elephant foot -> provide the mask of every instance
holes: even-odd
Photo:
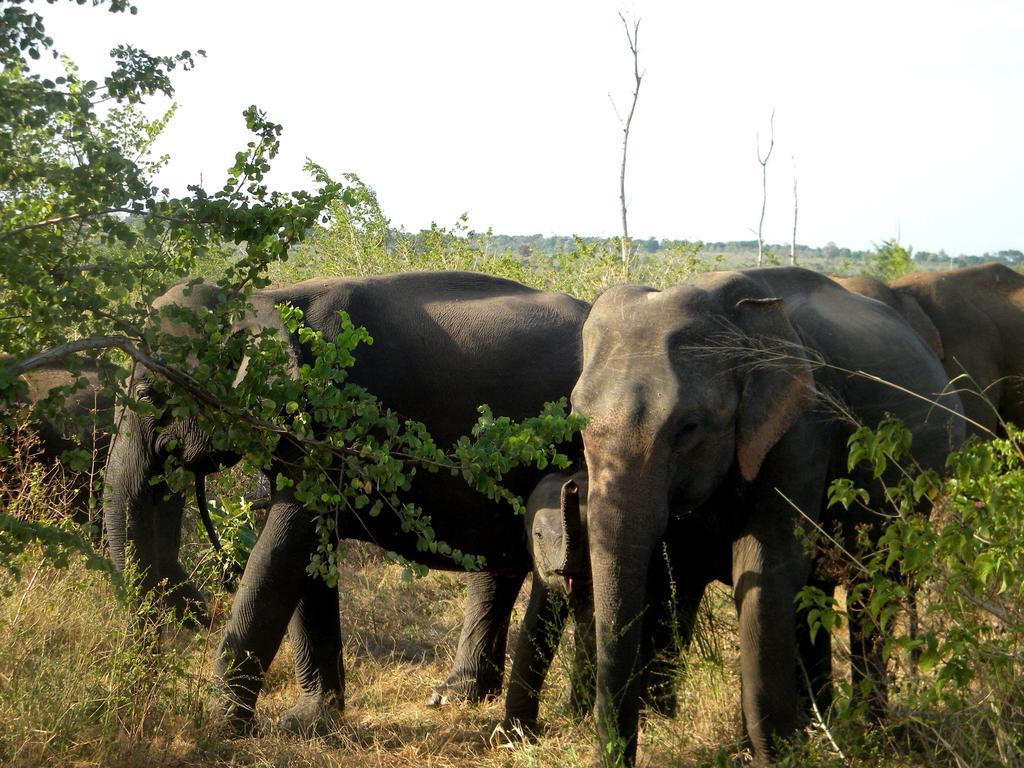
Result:
[[[493,685],[483,684],[472,678],[467,677],[457,678],[453,676],[433,691],[427,703],[428,707],[441,707],[454,702],[480,703],[495,699],[501,692],[501,685]]]
[[[514,717],[507,717],[495,726],[488,739],[488,743],[492,748],[505,749],[512,749],[537,740],[540,735],[540,728],[536,719],[525,719]]]
[[[574,690],[570,694],[568,704],[568,709],[571,715],[576,719],[582,720],[592,712],[594,704],[594,698],[592,693],[588,693],[578,692]]]
[[[331,730],[342,713],[344,708],[343,702],[337,694],[304,696],[276,722],[277,728],[286,733],[303,737],[323,735]]]
[[[207,708],[213,720],[221,725],[226,732],[228,737],[241,737],[254,735],[256,729],[253,709],[224,698],[218,698],[209,702]]]

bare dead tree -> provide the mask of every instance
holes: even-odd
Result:
[[[790,264],[796,266],[796,241],[797,229],[798,207],[798,199],[797,176],[796,171],[795,156],[791,155],[793,170],[793,230],[791,243]]]
[[[639,17],[631,22],[620,12],[619,17],[624,27],[629,48],[633,58],[633,72],[635,84],[633,89],[631,106],[624,121],[609,93],[609,97],[623,130],[622,157],[620,172],[620,202],[622,221],[622,227],[621,256],[623,265],[624,277],[628,276],[631,251],[627,218],[627,209],[625,191],[625,181],[628,143],[632,119],[634,115],[642,79],[645,73],[640,71],[638,56],[638,34],[640,23]]]
[[[767,152],[763,158],[761,155],[759,133],[757,136],[757,152],[758,160],[762,168],[762,207],[758,230],[758,259],[757,264],[760,268],[763,263],[763,224],[766,207],[766,173],[767,165],[774,147],[774,118],[775,110],[773,109],[770,120],[770,132],[771,130],[770,143]]]

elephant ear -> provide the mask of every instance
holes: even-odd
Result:
[[[904,318],[919,336],[923,339],[936,355],[940,361],[944,360],[945,354],[940,332],[914,297],[895,290],[897,301],[897,310]]]
[[[580,574],[582,553],[582,532],[580,506],[580,487],[575,479],[569,479],[561,487],[561,505],[562,549],[559,565],[554,571],[563,574]]]
[[[811,405],[815,394],[812,369],[801,340],[786,316],[781,298],[739,300],[736,305],[740,325],[752,346],[746,366],[736,424],[736,456],[742,476],[748,482],[755,478],[767,453]]]
[[[231,335],[235,336],[247,333],[257,334],[266,328],[272,328],[277,336],[286,342],[288,355],[288,375],[293,378],[297,378],[301,359],[301,351],[294,335],[290,333],[281,318],[278,310],[255,296],[252,300],[254,310],[247,313],[245,317],[233,325]],[[243,355],[232,386],[237,387],[244,379],[247,373],[250,360],[248,355]]]

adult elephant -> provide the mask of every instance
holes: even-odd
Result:
[[[1024,276],[1004,265],[992,263],[943,272],[920,272],[892,281],[891,286],[896,294],[914,299],[935,325],[942,340],[944,366],[959,392],[969,419],[968,430],[982,435],[1001,434],[1003,421],[1024,427]]]
[[[863,277],[835,278],[848,289],[883,302],[896,309],[935,350],[961,398],[968,421],[968,432],[984,437],[1002,433],[1003,421],[1024,425],[1024,276],[1002,264],[992,263],[941,272],[919,272],[899,278],[888,285],[872,278]]]
[[[846,277],[833,277],[833,280],[848,290],[884,303],[897,311],[928,345],[940,360],[944,359],[945,354],[941,335],[931,318],[926,314],[916,299],[911,295],[896,291],[884,282],[874,277],[861,275]]]
[[[589,419],[583,435],[590,480],[588,522],[595,607],[598,682],[595,718],[603,758],[633,763],[637,738],[639,617],[651,556],[668,529],[670,510],[684,509],[690,525],[704,527],[695,550],[727,569],[738,613],[743,720],[757,760],[768,762],[775,739],[791,736],[800,721],[796,667],[797,637],[804,638],[804,654],[816,691],[826,687],[829,651],[825,632],[812,647],[805,631],[797,633],[794,594],[816,574],[797,530],[840,523],[851,545],[859,525],[877,526],[877,516],[826,508],[826,490],[831,480],[846,475],[847,439],[857,422],[874,426],[888,414],[901,418],[913,435],[913,456],[922,467],[941,468],[948,450],[963,439],[960,405],[955,395],[943,394],[947,375],[919,336],[890,308],[847,291],[824,276],[795,267],[706,274],[663,292],[636,286],[613,287],[598,298],[583,329],[583,370],[572,394],[573,409]],[[872,492],[871,505],[882,504],[881,484],[858,467],[848,476]],[[855,615],[851,625],[852,652],[870,651]]]
[[[579,374],[581,329],[588,305],[564,294],[541,292],[507,280],[467,272],[405,273],[357,279],[316,279],[286,287],[253,292],[251,312],[234,331],[272,329],[287,341],[295,366],[308,362],[311,354],[284,326],[275,307],[285,301],[302,310],[307,324],[331,340],[339,330],[339,309],[368,330],[375,342],[359,349],[349,380],[370,390],[391,410],[424,423],[441,446],[468,432],[478,418],[477,405],[488,403],[496,414],[519,419],[538,413],[544,403],[567,395]],[[317,539],[313,515],[296,502],[292,489],[274,490],[267,522],[246,566],[219,653],[217,672],[226,685],[226,714],[237,727],[250,721],[264,674],[288,629],[294,649],[302,698],[284,719],[287,726],[303,730],[326,708],[344,706],[337,590],[305,572]],[[466,615],[450,684],[475,699],[500,690],[508,621],[514,601],[530,565],[519,518],[505,505],[489,500],[449,473],[418,473],[401,500],[421,505],[438,538],[465,552],[486,557],[486,571],[469,575]],[[211,437],[200,432],[192,419],[158,426],[151,417],[123,412],[106,470],[105,518],[115,562],[124,564],[126,541],[134,545],[143,573],[151,573],[177,559],[176,541],[161,540],[157,524],[162,516],[180,516],[181,500],[149,480],[162,471],[162,457],[173,445],[182,464],[200,476],[233,458],[211,453]],[[453,568],[453,563],[440,555],[419,552],[414,534],[402,531],[393,518],[346,515],[340,523],[340,536],[370,541],[430,567]],[[214,306],[219,296],[213,286],[203,284],[187,295],[183,285],[169,290],[155,305]],[[506,487],[525,496],[541,475],[525,468],[507,475]],[[136,398],[151,398],[148,376],[133,383]]]

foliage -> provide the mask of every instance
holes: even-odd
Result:
[[[878,478],[890,467],[902,467],[897,481],[887,488],[891,518],[873,549],[849,553],[861,573],[845,601],[865,604],[874,630],[883,640],[883,654],[891,669],[903,669],[882,725],[891,740],[910,739],[943,762],[964,765],[1017,765],[1024,757],[1024,537],[1024,433],[1009,425],[1007,438],[985,441],[974,439],[949,457],[946,478],[905,466],[911,437],[897,422],[888,421],[877,430],[859,430],[850,440],[850,463],[869,462]],[[837,601],[814,588],[801,593],[802,607],[809,609],[812,633],[840,626],[847,617]],[[848,686],[837,708],[838,728],[853,730],[863,716]],[[831,504],[858,504],[866,497],[862,489],[838,482],[830,491]],[[910,596],[916,597],[918,626],[913,634],[902,631]],[[935,503],[930,521],[916,512],[922,504]]]
[[[340,332],[330,339],[304,325],[299,310],[279,307],[289,331],[310,349],[314,362],[294,372],[283,342],[272,334],[232,335],[232,324],[248,311],[251,292],[268,284],[268,265],[286,260],[291,249],[330,217],[327,206],[365,240],[381,232],[375,197],[351,175],[348,190],[311,161],[306,165],[316,184],[315,192],[273,193],[264,182],[283,130],[253,106],[243,113],[253,139],[236,155],[223,186],[213,193],[192,185],[187,196],[174,198],[153,186],[152,175],[166,159],[148,160],[150,146],[166,120],[148,121],[134,107],[144,95],[173,94],[169,72],[195,64],[190,52],[160,57],[125,45],[113,51],[114,69],[101,85],[79,77],[73,65],[65,60],[65,76],[52,81],[30,71],[29,60],[54,51],[39,16],[18,7],[4,13],[2,101],[3,148],[9,150],[1,163],[0,296],[9,314],[0,319],[0,344],[15,357],[0,368],[0,394],[10,398],[20,387],[14,376],[45,360],[67,358],[73,352],[115,349],[164,378],[147,398],[121,393],[126,407],[172,419],[195,418],[214,438],[215,448],[243,455],[251,468],[269,468],[278,448],[293,455],[292,471],[276,476],[278,487],[294,485],[296,498],[318,514],[322,540],[310,569],[333,581],[337,576],[336,519],[340,510],[377,515],[386,507],[397,514],[403,530],[416,533],[421,549],[441,552],[465,567],[479,567],[479,560],[436,540],[428,517],[398,499],[418,466],[457,472],[488,496],[519,503],[499,486],[503,472],[524,462],[562,462],[552,442],[566,439],[577,426],[552,410],[523,426],[488,417],[448,455],[435,445],[423,425],[400,420],[366,391],[346,381],[355,345],[373,341],[344,317]],[[216,276],[216,302],[198,309],[170,306],[156,313],[150,302],[173,281],[204,267]],[[171,456],[164,475],[174,489],[190,486],[192,477]],[[439,229],[425,235],[427,252],[448,251],[449,234]],[[243,386],[233,386],[233,372],[245,358],[250,369]],[[96,107],[103,100],[115,107],[102,115]],[[115,1],[111,11],[135,10]],[[42,534],[17,527],[30,540]],[[466,266],[457,252],[449,265]]]
[[[467,270],[511,279],[539,289],[561,291],[590,301],[606,287],[622,281],[621,249],[618,238],[605,239],[576,237],[539,242],[537,250],[526,244],[517,249],[509,238],[471,231],[465,213],[450,229],[436,224],[418,233],[407,233],[393,228],[380,206],[375,191],[354,174],[345,174],[346,196],[329,203],[330,224],[315,231],[287,262],[272,265],[269,273],[274,282],[289,282],[322,274],[369,275],[412,270]],[[665,241],[656,253],[646,248],[634,253],[629,279],[661,288],[699,272],[721,267],[723,256],[704,257],[700,242]]]
[[[75,489],[69,488],[59,464],[44,465],[36,460],[38,452],[37,436],[21,421],[16,423],[7,451],[0,456],[0,567],[16,578],[20,577],[18,563],[26,541],[34,541],[44,559],[63,568],[75,557],[81,557],[87,568],[115,575],[111,562],[97,554],[79,526],[66,512]]]
[[[225,562],[217,564],[220,569],[241,573],[255,544],[259,534],[259,526],[253,502],[241,496],[207,500],[207,507],[210,518],[218,534]],[[202,528],[201,522],[197,519],[196,523],[202,537],[206,537],[206,532]]]
[[[319,547],[310,564],[310,571],[335,584],[340,553],[340,516],[393,514],[402,531],[416,534],[420,551],[438,553],[467,569],[480,568],[482,561],[437,539],[429,516],[399,497],[419,470],[457,473],[488,498],[506,500],[515,511],[522,511],[521,501],[501,486],[502,476],[517,465],[568,466],[568,460],[555,446],[568,441],[581,424],[579,417],[566,417],[564,402],[547,406],[539,416],[517,424],[506,418],[494,418],[485,406],[471,436],[460,439],[447,453],[436,444],[422,423],[403,419],[385,407],[366,389],[348,380],[358,345],[374,342],[364,328],[355,327],[346,313],[339,312],[339,328],[332,339],[306,326],[300,309],[285,304],[277,307],[288,330],[307,348],[312,359],[287,376],[281,373],[290,364],[284,342],[268,331],[253,337],[237,336],[222,344],[225,333],[210,311],[174,310],[175,319],[188,319],[196,334],[184,339],[172,336],[160,342],[161,350],[174,349],[207,361],[192,369],[193,387],[166,391],[161,399],[164,411],[176,415],[198,414],[200,424],[213,438],[213,449],[240,453],[249,467],[270,469],[276,457],[286,456],[287,469],[277,472],[274,481],[278,489],[293,487],[296,499],[318,515]],[[171,458],[164,476],[173,487],[185,489],[192,477]],[[248,359],[244,377],[236,381],[239,359]],[[394,554],[395,558],[420,575],[426,571]],[[219,404],[215,409],[202,408],[204,399]]]
[[[0,228],[0,349],[13,356],[0,363],[0,404],[13,402],[24,387],[15,376],[48,359],[64,359],[73,371],[79,365],[69,353],[117,347],[139,357],[153,352],[155,339],[150,333],[150,303],[169,283],[190,273],[202,255],[225,242],[242,246],[241,256],[222,279],[241,294],[264,281],[259,275],[267,261],[280,257],[314,225],[327,201],[342,193],[341,186],[319,173],[316,192],[271,193],[262,181],[276,152],[281,129],[252,106],[244,114],[254,138],[236,157],[223,188],[211,194],[194,185],[186,197],[174,198],[154,185],[151,179],[166,158],[151,158],[151,146],[171,112],[155,120],[147,119],[137,106],[146,96],[172,96],[170,73],[177,68],[191,69],[196,60],[190,51],[158,57],[127,45],[112,50],[112,71],[100,83],[81,77],[73,63],[61,57],[65,74],[52,80],[33,70],[33,62],[45,55],[60,58],[30,1],[11,4],[0,13]],[[42,540],[51,533],[6,521],[8,533],[16,541]],[[110,12],[136,11],[120,0],[111,0]],[[104,371],[106,386],[117,387],[116,367]]]
[[[883,281],[890,281],[908,274],[914,270],[913,247],[904,247],[895,239],[884,240],[881,245],[877,245],[874,252],[868,255],[866,262],[866,273]]]
[[[31,71],[28,62],[48,52],[57,57],[39,16],[18,4],[0,15],[1,60],[6,64],[0,82],[0,289],[6,314],[0,321],[0,348],[19,358],[78,340],[72,351],[130,344],[147,345],[142,330],[148,317],[148,302],[171,282],[191,273],[199,256],[222,242],[244,244],[243,255],[224,278],[238,287],[262,283],[259,273],[267,261],[280,257],[316,223],[327,201],[342,193],[341,187],[318,171],[316,192],[271,193],[262,181],[277,150],[281,129],[253,106],[245,111],[245,121],[255,138],[236,157],[223,188],[211,194],[194,185],[186,197],[173,198],[153,185],[151,176],[166,160],[149,158],[152,143],[168,116],[148,121],[135,106],[144,96],[173,94],[168,74],[179,65],[189,70],[195,62],[188,51],[172,56],[153,56],[127,45],[113,50],[114,68],[102,85],[80,78],[74,65],[65,60],[65,75],[51,80]],[[10,388],[17,366],[0,369],[0,391]],[[135,9],[115,0],[109,8],[113,12]],[[104,114],[96,108],[103,102],[114,103]]]

